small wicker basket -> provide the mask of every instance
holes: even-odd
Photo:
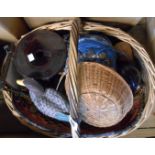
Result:
[[[136,40],[126,33],[119,29],[107,26],[100,24],[89,22],[83,22],[81,25],[79,17],[73,20],[57,23],[46,25],[33,30],[34,31],[38,29],[45,29],[57,31],[61,30],[65,30],[70,31],[70,45],[69,50],[68,73],[67,75],[69,79],[68,82],[68,87],[70,91],[71,96],[68,96],[70,102],[71,110],[71,115],[75,121],[78,117],[78,112],[77,112],[79,105],[79,93],[78,82],[77,84],[78,79],[77,48],[77,44],[80,31],[96,31],[105,33],[107,35],[115,37],[120,40],[126,42],[131,45],[134,50],[134,54],[140,62],[143,69],[142,77],[145,84],[144,104],[142,105],[136,102],[135,98],[133,107],[127,116],[118,124],[111,127],[105,128],[98,128],[91,126],[87,124],[80,124],[81,132],[81,137],[118,137],[126,135],[138,128],[149,116],[152,110],[155,100],[155,69],[153,64],[149,56],[143,47]],[[62,123],[49,118],[45,117],[36,110],[31,102],[25,97],[19,97],[21,102],[17,101],[15,97],[15,94],[10,87],[6,85],[3,91],[3,95],[7,105],[14,116],[17,117],[20,122],[34,130],[51,137],[71,137],[70,129],[70,125],[66,123]],[[24,99],[24,103],[20,103],[23,101]]]
[[[131,91],[128,85],[120,75],[113,70],[105,66],[101,65],[97,63],[84,62],[79,64],[79,79],[78,83],[79,87],[79,101],[80,115],[82,120],[91,125],[98,127],[109,127],[114,125],[120,122],[131,109],[133,105],[133,96]],[[69,91],[68,89],[68,76],[66,79],[65,87],[66,85],[66,90],[69,96],[70,89]]]

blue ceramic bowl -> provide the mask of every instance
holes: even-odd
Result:
[[[78,45],[79,57],[79,61],[82,62],[86,61],[93,62],[97,62],[113,68],[117,67],[116,66],[116,58],[117,52],[112,46],[111,42],[107,39],[103,37],[96,35],[88,34],[90,35],[82,35],[79,40]]]

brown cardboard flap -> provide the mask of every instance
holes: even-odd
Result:
[[[24,18],[27,23],[28,24],[30,28],[35,28],[42,25],[52,22],[56,22],[68,20],[74,18],[72,17],[26,17]],[[141,17],[86,17],[86,19],[94,21],[109,22],[115,22],[124,24],[135,25],[143,18]]]
[[[22,35],[28,32],[28,28],[25,22],[21,18],[17,17],[12,17],[2,18],[1,16],[0,21],[0,39],[3,40],[11,42],[16,42],[21,36]]]

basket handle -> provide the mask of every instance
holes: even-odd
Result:
[[[69,93],[68,97],[70,104],[70,116],[69,121],[70,121],[72,137],[75,138],[81,137],[80,136],[80,131],[79,124],[80,120],[78,112],[79,110],[78,101],[79,103],[79,97],[77,80],[78,76],[78,54],[77,50],[78,44],[78,38],[80,30],[81,23],[79,18],[75,18],[72,22],[71,24],[70,39],[69,51],[68,62],[68,72],[67,72],[69,79],[68,83],[69,85],[69,89],[70,93]]]

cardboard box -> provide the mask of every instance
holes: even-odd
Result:
[[[21,36],[22,35],[28,32],[29,30],[27,25],[23,19],[18,17],[4,17],[6,18],[1,17],[0,20],[0,40],[2,40],[10,42],[16,42]]]

